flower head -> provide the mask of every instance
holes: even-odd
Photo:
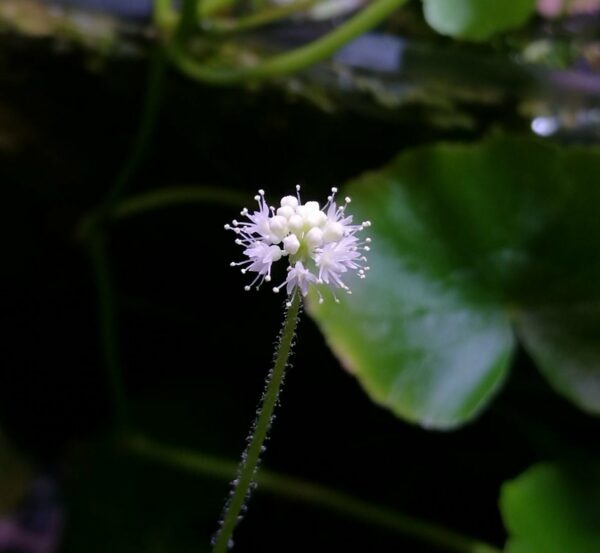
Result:
[[[249,291],[255,284],[258,289],[262,283],[271,281],[271,265],[284,257],[288,259],[287,276],[282,284],[273,288],[275,293],[285,286],[288,296],[297,288],[304,297],[312,284],[325,284],[331,289],[335,300],[339,301],[335,293],[336,288],[352,293],[342,279],[348,271],[355,271],[360,278],[365,278],[367,271],[365,252],[369,251],[370,238],[359,239],[356,234],[371,225],[369,221],[353,224],[353,217],[345,212],[351,201],[347,196],[343,204],[337,205],[335,197],[338,189],[332,188],[332,192],[322,209],[317,201],[301,202],[298,184],[296,196],[286,196],[281,199],[279,208],[268,207],[263,189],[254,197],[258,204],[258,210],[251,212],[245,207],[240,213],[248,220],[242,221],[235,220],[225,226],[225,230],[231,230],[237,235],[236,243],[244,247],[245,260],[230,264],[241,268],[242,273],[252,272],[256,274],[254,280],[244,288]],[[318,290],[320,303],[324,299]]]

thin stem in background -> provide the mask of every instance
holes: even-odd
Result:
[[[115,414],[117,429],[126,430],[130,425],[130,415],[127,403],[118,351],[118,340],[116,308],[106,243],[106,237],[103,230],[97,229],[90,235],[88,246],[95,279],[99,317],[100,335],[102,348]]]
[[[187,37],[195,31],[198,25],[199,5],[199,0],[182,0],[181,7],[181,14],[174,38],[178,41],[184,42]]]
[[[121,197],[139,169],[146,156],[155,132],[157,118],[161,103],[164,88],[167,60],[163,47],[157,44],[151,60],[147,79],[146,92],[142,109],[140,122],[130,155],[115,179],[114,183],[104,202],[104,206],[111,206],[117,199]]]
[[[119,220],[161,209],[181,205],[188,205],[197,203],[230,206],[237,209],[247,201],[247,194],[234,190],[222,187],[196,186],[173,186],[168,188],[158,188],[138,195],[127,197],[115,204],[107,215],[109,219]]]
[[[232,496],[225,507],[223,520],[214,542],[213,553],[226,553],[229,549],[229,544],[239,517],[251,491],[254,482],[263,445],[270,429],[274,410],[278,399],[286,368],[293,343],[301,305],[301,296],[297,290],[293,295],[290,305],[287,309],[273,368],[268,377],[266,387],[256,420],[251,431],[250,443],[244,452]]]
[[[309,481],[262,468],[255,478],[260,490],[301,503],[326,509],[364,523],[379,527],[437,547],[441,550],[459,553],[502,553],[496,547],[430,522],[409,516],[392,509],[359,499],[349,494]],[[236,463],[231,460],[161,444],[143,436],[138,435],[127,441],[127,448],[144,458],[171,467],[203,476],[228,480],[236,473]]]
[[[123,194],[137,172],[147,153],[156,125],[156,121],[162,96],[166,66],[166,57],[161,47],[157,47],[149,69],[146,94],[142,111],[140,126],[129,157],[116,178],[105,199],[93,213],[84,218],[79,228],[88,248],[95,279],[100,325],[100,336],[105,365],[115,412],[116,425],[118,430],[122,431],[127,429],[131,422],[123,380],[122,368],[119,360],[116,303],[111,275],[108,251],[108,240],[105,228],[106,215],[110,212],[113,205]]]
[[[249,67],[224,67],[220,68],[204,64],[190,56],[181,46],[178,40],[168,40],[166,47],[173,63],[186,75],[197,80],[220,85],[228,85],[244,82],[254,82],[292,73],[329,57],[336,51],[351,40],[375,27],[399,7],[405,4],[407,0],[375,0],[344,23],[322,37],[296,49],[267,59]],[[157,0],[157,25],[166,17],[162,6],[165,0]]]
[[[278,21],[292,15],[309,9],[317,4],[321,0],[296,0],[292,3],[272,6],[247,16],[236,18],[219,18],[205,20],[202,27],[205,31],[216,33],[235,33],[249,30]]]
[[[178,25],[179,14],[172,6],[170,0],[154,0],[153,13],[153,18],[159,29],[166,32],[173,30]],[[203,0],[196,6],[197,15],[199,20],[198,23],[206,17],[218,12],[233,7],[235,0]]]

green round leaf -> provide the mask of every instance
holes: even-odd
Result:
[[[498,225],[496,221],[513,215],[514,191],[506,190],[505,182],[523,181],[522,172],[515,170],[512,158],[518,146],[497,140],[481,147],[444,145],[408,152],[380,172],[369,174],[350,185],[348,191],[353,198],[352,210],[358,218],[371,220],[372,249],[368,256],[371,270],[367,279],[352,284],[353,296],[343,296],[339,305],[329,301],[319,305],[312,301],[311,310],[333,349],[374,400],[406,419],[433,428],[452,428],[474,417],[500,387],[507,373],[514,342],[502,295],[497,293],[504,285],[511,268],[521,264],[520,254],[505,246],[516,241],[521,232],[519,219],[511,225]],[[544,166],[534,157],[530,165],[543,170]]]
[[[489,0],[423,0],[425,17],[430,26],[440,33],[449,36],[477,41],[483,41],[497,33],[519,27],[532,15],[536,4],[536,0],[511,0],[507,1]]]
[[[536,247],[538,266],[530,282],[539,283],[536,301],[523,301],[523,308],[517,312],[516,328],[521,340],[553,387],[583,409],[595,414],[600,413],[600,256],[600,180],[600,152],[596,149],[574,149],[562,151],[560,180],[567,193],[561,195],[563,204],[558,217],[549,224],[543,240],[538,240]]]
[[[502,489],[500,503],[503,518],[510,536],[506,549],[507,553],[597,553],[600,549],[600,472],[598,468],[579,464],[577,471],[551,464],[541,464],[535,466],[516,479],[504,485]]]
[[[540,370],[546,376],[553,387],[570,399],[581,408],[592,413],[600,413],[600,303],[584,303],[580,304],[552,306],[545,308],[527,310],[517,316],[517,326],[520,338],[537,363]]]
[[[588,254],[600,250],[600,219],[597,215],[599,186],[579,168],[583,161],[588,170],[600,162],[598,151],[563,150],[535,141],[497,137],[477,145],[438,145],[404,153],[385,169],[367,175],[350,184],[348,190],[353,199],[352,209],[358,219],[371,219],[372,249],[369,255],[370,272],[367,280],[350,283],[354,294],[340,298],[341,304],[311,302],[310,311],[343,364],[355,375],[372,398],[405,419],[433,428],[451,428],[472,419],[490,400],[506,376],[514,347],[513,322],[529,351],[556,388],[589,411],[600,412],[600,350],[597,338],[600,316],[600,257]],[[579,305],[568,324],[564,314]]]
[[[387,407],[403,418],[430,428],[451,428],[473,417],[484,405],[501,384],[507,372],[513,341],[508,319],[496,308],[461,297],[461,292],[405,265],[384,246],[376,249],[370,257],[372,270],[368,285],[356,284],[351,301],[344,297],[338,305],[329,300],[318,306],[312,301],[310,311],[316,317],[332,348],[347,369],[359,379],[373,400]]]

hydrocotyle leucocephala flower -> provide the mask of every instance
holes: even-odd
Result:
[[[237,234],[236,243],[243,247],[246,259],[230,264],[241,269],[242,273],[255,273],[254,279],[245,289],[258,288],[265,282],[272,282],[272,265],[283,259],[287,260],[287,276],[281,284],[272,288],[275,293],[285,287],[287,297],[284,321],[276,349],[273,368],[268,375],[265,390],[240,465],[230,496],[225,505],[219,527],[213,541],[213,553],[228,553],[234,530],[241,517],[253,486],[258,465],[271,424],[296,332],[297,325],[302,306],[302,296],[306,296],[311,287],[315,288],[321,303],[324,299],[320,288],[329,288],[337,303],[336,291],[341,290],[350,294],[351,290],[344,280],[350,271],[364,279],[369,269],[365,253],[370,249],[370,237],[360,238],[356,235],[371,225],[369,221],[353,225],[353,217],[346,212],[351,200],[347,196],[341,205],[336,202],[337,189],[333,187],[323,208],[315,201],[301,202],[299,184],[295,196],[284,196],[277,208],[268,205],[263,189],[255,197],[259,207],[253,211],[242,209],[243,221],[234,220],[224,228]]]
[[[361,239],[356,235],[372,224],[368,221],[353,225],[353,216],[346,211],[352,199],[346,197],[343,204],[336,203],[337,188],[333,188],[323,208],[317,201],[308,201],[303,204],[300,197],[300,186],[296,185],[296,196],[284,196],[277,208],[267,205],[264,190],[259,190],[255,198],[259,208],[253,212],[245,208],[240,213],[246,219],[242,221],[235,220],[225,226],[225,230],[231,230],[237,235],[236,243],[244,247],[245,260],[232,262],[230,266],[241,267],[241,273],[256,273],[254,280],[244,288],[249,291],[254,285],[258,289],[263,283],[271,281],[272,264],[287,258],[287,275],[283,283],[272,288],[277,294],[284,286],[289,297],[297,289],[305,297],[312,285],[325,285],[331,290],[335,301],[339,301],[335,291],[339,289],[351,295],[351,291],[343,279],[348,271],[355,272],[359,278],[365,278],[369,269],[365,253],[369,251],[371,239],[367,237]],[[318,287],[314,286],[321,303],[324,299]]]

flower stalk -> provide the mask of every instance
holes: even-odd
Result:
[[[274,410],[277,403],[295,336],[301,305],[301,296],[299,292],[295,291],[287,304],[287,308],[273,367],[267,379],[267,383],[258,414],[252,429],[249,443],[242,457],[237,478],[233,481],[234,487],[229,502],[225,505],[221,526],[217,533],[213,542],[213,553],[226,553],[230,548],[233,532],[252,489],[264,443],[271,426]]]

